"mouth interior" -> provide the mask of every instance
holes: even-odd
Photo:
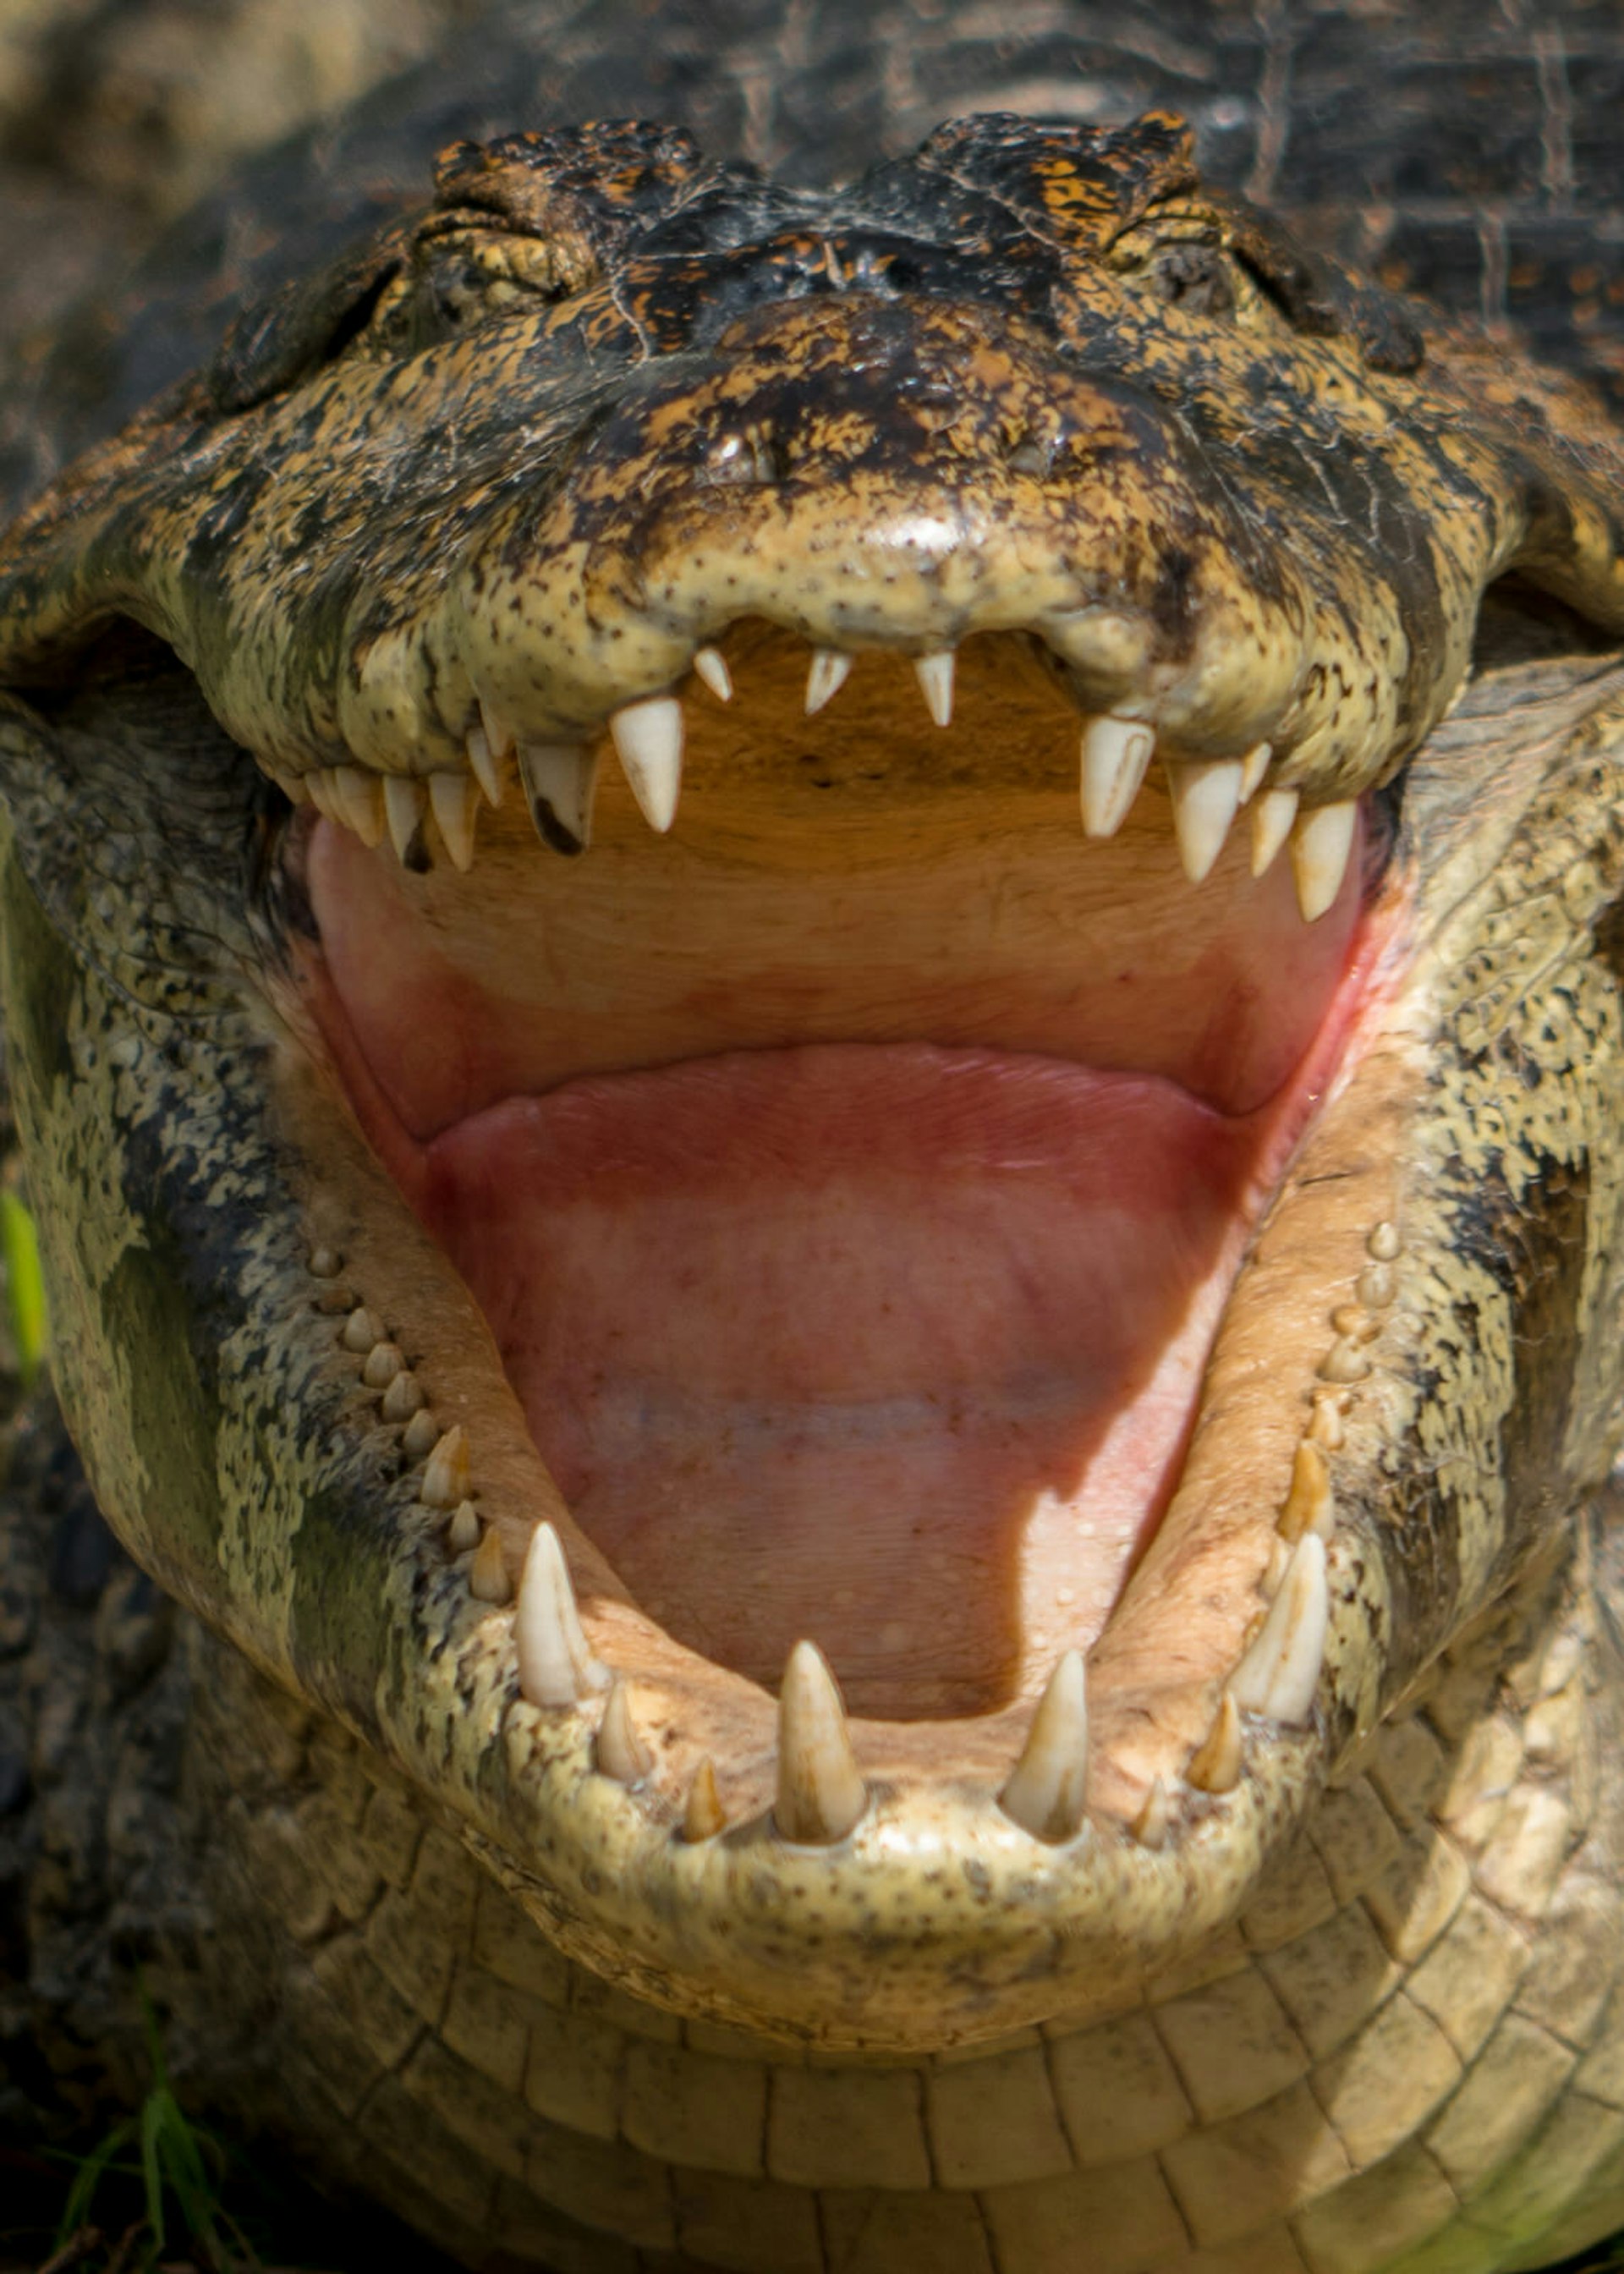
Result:
[[[801,716],[805,646],[748,631],[729,642],[736,701],[691,694],[681,809],[670,838],[648,830],[610,757],[602,769],[591,850],[566,861],[537,845],[515,785],[482,827],[473,873],[413,875],[327,820],[313,826],[305,859],[323,957],[316,999],[341,1077],[372,1145],[477,1299],[537,1443],[577,1518],[651,1617],[706,1657],[771,1686],[795,1639],[816,1639],[858,1713],[897,1721],[987,1713],[1042,1685],[1056,1650],[1097,1636],[1176,1485],[1211,1343],[1249,1236],[1324,1085],[1358,979],[1358,859],[1328,915],[1304,924],[1284,859],[1253,880],[1243,821],[1202,885],[1187,883],[1155,772],[1116,837],[1086,843],[1077,816],[1077,717],[1015,639],[966,643],[951,727],[929,723],[904,658],[868,655],[828,713]]]

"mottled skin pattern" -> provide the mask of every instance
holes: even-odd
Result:
[[[204,1619],[160,1668],[111,1610],[86,1643],[21,1508],[6,1526],[42,1859],[19,2004],[59,2062],[76,2034],[117,2036],[123,1985],[55,1923],[99,1871],[51,1810],[74,1736],[105,1702],[139,1690],[128,1751],[86,1797],[128,1873],[122,1949],[147,1954],[189,2078],[474,2261],[575,2266],[1342,2273],[1543,2265],[1624,2220],[1624,1935],[1612,1469],[1620,1431],[1624,693],[1618,447],[1585,398],[1459,328],[1414,320],[1199,178],[1177,130],[1161,118],[1114,138],[1000,124],[959,130],[826,206],[710,166],[674,134],[519,141],[443,161],[439,206],[234,329],[221,354],[26,516],[4,553],[4,990],[18,1097],[58,1313],[60,1387],[91,1476],[135,1556]],[[771,1708],[737,1677],[702,1680],[568,1532],[594,1651],[640,1671],[663,1770],[637,1796],[594,1768],[596,1713],[518,1704],[508,1615],[472,1601],[425,1497],[425,1449],[383,1414],[338,1329],[353,1304],[379,1312],[437,1415],[467,1421],[485,1505],[514,1541],[555,1502],[462,1289],[307,1065],[289,957],[304,916],[286,805],[232,738],[288,783],[349,753],[396,773],[457,770],[477,674],[516,700],[499,636],[520,609],[560,730],[680,674],[695,644],[742,610],[818,636],[832,604],[818,576],[901,496],[964,516],[968,581],[903,580],[856,629],[909,650],[983,629],[1040,629],[1089,707],[1156,674],[1177,749],[1224,757],[1266,734],[1309,806],[1386,782],[1388,987],[1271,1208],[1223,1322],[1179,1495],[1091,1664],[1090,1829],[1057,1851],[991,1808],[1030,1707],[972,1723],[949,1776],[924,1725],[857,1724],[870,1811],[846,1842],[787,1849],[773,1832]],[[1238,1778],[1207,1755],[1225,1680],[1260,1612],[1297,1454],[1317,1410],[1335,1492],[1332,1631],[1312,1723],[1249,1722]],[[726,1767],[726,1838],[677,1836],[699,1737]],[[973,483],[948,480],[926,443],[933,377],[964,413]],[[1560,602],[1500,601],[1456,707],[1482,588],[1512,568]],[[710,483],[750,413],[789,458]],[[511,489],[515,396],[536,464],[561,478]],[[188,668],[124,630],[65,667],[113,616],[156,631]],[[1256,1493],[1237,1506],[1223,1448],[1242,1432]],[[929,52],[921,26],[882,19],[898,54]],[[829,416],[832,369],[875,376]],[[956,1861],[934,1880],[910,1861],[931,1841]]]

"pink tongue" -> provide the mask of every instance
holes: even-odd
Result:
[[[484,1111],[424,1148],[417,1204],[481,1302],[539,1446],[576,1514],[646,1608],[681,1639],[761,1680],[775,1681],[791,1642],[810,1633],[828,1650],[860,1711],[901,1715],[985,1710],[1019,1684],[1023,1661],[1097,1630],[1177,1472],[1193,1387],[1245,1228],[1266,1117],[1225,1119],[1160,1078],[1095,1073],[1049,1058],[915,1045],[835,1044],[717,1056],[656,1071],[586,1079]]]

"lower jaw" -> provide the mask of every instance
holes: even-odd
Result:
[[[1011,1052],[905,1044],[830,1044],[737,1053],[575,1082],[495,1105],[422,1142],[408,1134],[368,1072],[333,991],[317,980],[322,1024],[373,1150],[479,1302],[536,1444],[575,1518],[643,1612],[680,1646],[770,1689],[797,1638],[818,1641],[857,1713],[891,1722],[989,1716],[1041,1690],[1059,1650],[1094,1643],[1177,1486],[1209,1348],[1249,1238],[1331,1074],[1364,990],[1372,945],[1360,938],[1301,1065],[1269,1102],[1244,1117],[1219,1114],[1170,1082]]]

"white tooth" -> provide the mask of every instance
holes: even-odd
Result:
[[[344,766],[333,769],[332,782],[335,799],[340,817],[367,847],[374,847],[381,842],[386,828],[379,778],[358,767]]]
[[[693,669],[720,702],[726,703],[732,699],[733,689],[730,673],[725,659],[718,649],[706,645],[696,650],[693,658]]]
[[[343,1348],[364,1357],[382,1337],[382,1330],[372,1314],[363,1306],[349,1314],[340,1337]]]
[[[683,740],[683,715],[680,701],[663,695],[624,705],[612,714],[609,723],[612,738],[636,802],[651,828],[662,835],[670,830],[676,814],[680,783]]]
[[[490,804],[494,808],[501,804],[504,787],[500,766],[484,728],[470,729],[464,743],[470,766]]]
[[[1140,1845],[1150,1849],[1158,1849],[1164,1844],[1169,1826],[1170,1805],[1166,1786],[1160,1775],[1153,1779],[1140,1810],[1132,1827],[1132,1837]]]
[[[596,1740],[595,1766],[601,1773],[624,1785],[633,1785],[647,1776],[653,1766],[652,1756],[637,1728],[631,1710],[628,1685],[618,1678],[609,1690]]]
[[[438,1421],[428,1407],[420,1407],[405,1424],[402,1441],[402,1451],[410,1462],[424,1461],[432,1450],[440,1434]]]
[[[1182,866],[1191,884],[1201,884],[1215,864],[1239,807],[1244,768],[1239,759],[1194,764],[1168,762],[1166,770],[1172,797],[1175,832]]]
[[[1237,1784],[1244,1763],[1244,1736],[1237,1704],[1232,1691],[1226,1690],[1209,1733],[1191,1759],[1185,1773],[1188,1784],[1218,1796],[1227,1792]]]
[[[1272,746],[1265,741],[1258,744],[1242,760],[1241,804],[1247,804],[1264,781],[1272,754]]]
[[[471,1472],[469,1443],[463,1425],[455,1424],[438,1439],[426,1462],[417,1499],[426,1506],[447,1510],[455,1508],[469,1494]]]
[[[710,1756],[702,1756],[693,1776],[685,1809],[682,1835],[685,1841],[696,1845],[715,1836],[726,1827],[726,1818],[721,1803]]]
[[[492,755],[495,759],[504,757],[514,748],[516,739],[515,729],[482,697],[479,704],[484,734]]]
[[[473,863],[475,817],[478,809],[479,791],[477,784],[467,776],[449,772],[436,772],[428,778],[429,796],[434,817],[455,867],[465,874]]]
[[[1064,1652],[1055,1666],[1036,1710],[1019,1760],[999,1796],[1003,1811],[1037,1838],[1055,1844],[1073,1838],[1083,1823],[1087,1771],[1087,1728],[1084,1661],[1079,1650]]]
[[[1276,788],[1263,794],[1252,808],[1251,815],[1252,842],[1251,873],[1259,878],[1268,870],[1289,834],[1297,810],[1299,794],[1295,788]]]
[[[518,765],[530,815],[539,838],[553,850],[573,855],[584,851],[590,843],[597,769],[596,758],[579,744],[532,745],[519,745]]]
[[[804,705],[806,715],[813,715],[825,706],[844,683],[851,670],[853,659],[851,655],[835,650],[815,649],[809,667]]]
[[[404,862],[418,830],[424,809],[423,787],[412,777],[391,773],[384,778],[384,802],[389,836],[398,858]]]
[[[1291,856],[1299,907],[1304,922],[1313,922],[1330,909],[1340,892],[1355,839],[1357,819],[1357,801],[1347,800],[1310,809],[1297,819],[1291,834]]]
[[[806,1845],[828,1845],[845,1838],[863,1813],[867,1790],[854,1758],[843,1705],[828,1665],[815,1645],[803,1639],[793,1646],[786,1662],[778,1706],[778,1760],[774,1815],[778,1831],[785,1840]]]
[[[512,1600],[513,1590],[500,1533],[494,1525],[486,1528],[474,1552],[467,1577],[470,1593],[477,1600],[494,1606],[505,1605]]]
[[[478,1547],[482,1533],[482,1527],[474,1503],[465,1500],[460,1503],[451,1516],[447,1529],[447,1543],[448,1550],[454,1555],[466,1553]]]
[[[538,1524],[530,1540],[520,1585],[515,1627],[519,1685],[523,1697],[536,1706],[570,1706],[589,1689],[602,1685],[603,1671],[592,1658],[581,1623],[563,1551],[554,1527],[545,1520]]]
[[[951,649],[915,658],[914,666],[915,674],[930,716],[938,727],[946,727],[951,722],[953,706],[955,656]]]
[[[1086,834],[1096,838],[1110,837],[1121,826],[1143,784],[1154,748],[1154,730],[1143,722],[1107,715],[1091,719],[1083,734],[1081,747],[1081,807]]]
[[[1301,1724],[1308,1719],[1319,1682],[1328,1628],[1329,1602],[1325,1541],[1318,1531],[1309,1530],[1299,1539],[1278,1593],[1258,1636],[1232,1678],[1231,1693],[1240,1706],[1287,1723]]]
[[[362,1380],[365,1387],[385,1390],[402,1371],[404,1362],[402,1354],[397,1344],[381,1340],[374,1344],[367,1355],[362,1369]]]

